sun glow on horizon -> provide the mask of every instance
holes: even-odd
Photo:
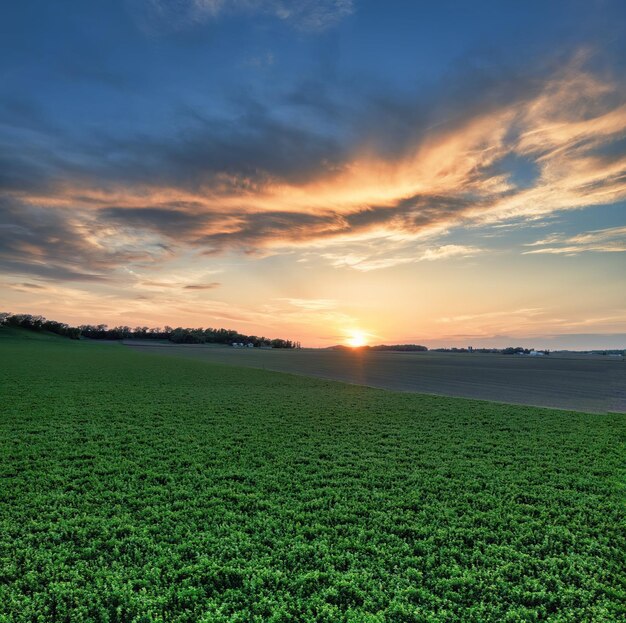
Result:
[[[367,334],[360,330],[352,330],[349,335],[346,339],[346,344],[351,347],[355,348],[367,345]]]

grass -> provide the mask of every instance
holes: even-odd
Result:
[[[621,414],[595,415],[390,392],[315,379],[133,352],[119,345],[102,345],[24,334],[0,332],[2,410],[0,422],[0,622],[291,622],[618,621],[626,617],[624,576],[626,541],[623,523],[622,463],[626,420]]]

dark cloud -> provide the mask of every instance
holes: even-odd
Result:
[[[209,118],[187,111],[187,124],[176,137],[166,138],[142,136],[112,138],[105,136],[88,148],[109,156],[96,165],[93,173],[118,182],[154,183],[156,179],[162,184],[185,188],[219,185],[227,190],[252,190],[271,179],[278,179],[295,183],[302,182],[328,169],[341,164],[346,155],[343,148],[332,138],[274,119],[268,110],[249,110],[232,120]]]
[[[433,94],[425,94],[417,88],[401,90],[383,81],[329,80],[325,73],[303,81],[290,91],[277,93],[269,99],[250,93],[232,93],[227,97],[232,116],[212,116],[192,105],[179,105],[171,125],[177,131],[171,135],[136,134],[96,133],[70,144],[75,157],[64,162],[57,157],[53,167],[92,184],[158,184],[189,190],[209,187],[215,192],[254,192],[275,181],[300,184],[343,169],[353,153],[366,150],[386,159],[400,159],[427,138],[442,131],[453,132],[475,117],[532,99],[545,87],[552,65],[532,71],[477,66],[460,68]],[[512,124],[510,141],[515,140],[518,129]]]
[[[189,212],[174,208],[132,208],[116,207],[103,209],[98,212],[101,222],[113,221],[120,225],[149,229],[171,239],[183,241],[198,247],[208,253],[218,252],[226,248],[236,248],[247,251],[252,251],[270,241],[280,238],[287,240],[306,240],[310,238],[339,233],[343,230],[348,231],[349,225],[342,217],[331,212],[317,215],[283,211],[267,212],[249,212],[243,209],[224,212]],[[228,228],[222,227],[227,220]]]
[[[35,105],[30,109],[27,102],[15,102],[13,107],[0,107],[0,190],[25,193],[55,192],[69,181],[77,188],[74,197],[77,203],[94,201],[93,196],[81,195],[80,189],[106,188],[139,184],[149,186],[157,185],[193,191],[208,187],[215,193],[255,192],[270,182],[302,183],[343,166],[350,149],[337,138],[305,125],[278,120],[269,108],[250,98],[240,98],[232,104],[237,113],[229,118],[210,117],[194,108],[179,107],[173,126],[177,131],[170,135],[154,135],[124,131],[91,129],[88,133],[74,133],[71,129],[48,126]]]
[[[322,238],[348,231],[348,225],[341,215],[330,213],[314,215],[295,212],[255,212],[238,214],[238,226],[226,232],[209,233],[192,241],[203,249],[205,253],[210,254],[219,252],[227,248],[234,248],[248,253],[252,253],[274,242],[281,242],[285,244]]]
[[[473,197],[459,197],[430,194],[418,194],[401,200],[389,206],[372,206],[352,214],[345,216],[347,229],[357,231],[392,221],[400,229],[407,231],[416,231],[426,225],[430,225],[456,217],[460,218],[465,210],[475,206],[481,202]]]
[[[47,289],[46,286],[39,284],[27,282],[22,282],[24,283],[16,284],[24,288],[31,289]]]
[[[75,134],[69,129],[46,127],[47,119],[37,104],[22,100],[10,102],[0,109],[0,119],[12,125],[14,119],[47,132],[44,141],[23,133],[0,137],[0,187],[27,192],[68,180],[77,181],[86,187],[139,184],[168,186],[188,190],[210,187],[215,192],[254,192],[275,181],[299,184],[342,169],[354,153],[366,149],[388,159],[400,158],[428,135],[444,127],[450,132],[474,116],[519,100],[531,98],[545,82],[546,69],[538,75],[510,70],[508,72],[482,69],[471,72],[473,78],[454,76],[454,87],[444,85],[436,96],[428,95],[417,89],[399,90],[381,80],[343,81],[338,77],[330,79],[327,71],[305,80],[288,92],[277,92],[269,99],[250,93],[232,93],[227,97],[231,110],[231,116],[211,116],[196,106],[180,104],[168,126],[176,131],[159,135],[135,132],[109,127],[106,132],[93,126],[88,133]],[[100,74],[99,64],[87,63],[87,70]],[[78,59],[72,66],[76,69],[86,65]]]
[[[17,283],[13,282],[5,282],[0,284],[2,286],[14,290],[21,292],[28,292],[44,290],[48,290],[48,287],[40,284],[28,282]]]
[[[238,215],[238,226],[227,233],[208,234],[194,240],[194,244],[205,247],[209,253],[228,248],[239,248],[250,252],[276,241],[291,242],[303,242],[335,237],[341,234],[358,234],[379,226],[391,224],[400,231],[416,232],[425,226],[462,218],[465,211],[477,205],[477,201],[471,198],[461,198],[426,195],[417,195],[388,206],[369,207],[351,214],[343,215],[328,211],[317,214],[306,214],[295,212],[280,212],[242,213]]]
[[[221,282],[213,282],[209,283],[190,284],[185,286],[184,285],[184,289],[189,290],[206,290],[213,289],[217,288],[221,286]]]
[[[183,284],[179,282],[171,282],[150,280],[141,282],[141,285],[150,287],[165,288],[181,288],[187,290],[208,290],[217,288],[221,286],[220,282],[199,283],[191,284]]]
[[[0,199],[0,268],[7,273],[34,275],[49,280],[80,281],[107,281],[112,270],[128,261],[146,255],[140,251],[116,251],[95,245],[87,240],[85,230],[76,224],[76,218],[71,211],[33,206],[25,204],[13,199]]]
[[[200,231],[211,220],[220,216],[199,213],[195,214],[175,207],[168,208],[164,207],[144,207],[138,208],[117,206],[102,209],[98,211],[99,218],[102,223],[109,221],[135,227],[153,230],[169,237],[176,238],[182,235],[186,237]]]
[[[105,282],[111,280],[106,274],[98,274],[86,272],[64,265],[61,261],[44,264],[38,259],[39,254],[29,257],[26,253],[23,261],[14,261],[4,257],[0,253],[0,268],[7,273],[35,276],[44,279],[52,281],[71,281],[94,282]]]

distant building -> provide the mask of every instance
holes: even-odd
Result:
[[[546,352],[542,351],[530,350],[529,356],[544,356]]]
[[[255,345],[251,342],[250,342],[246,344],[246,347],[249,348],[253,348],[254,346]]]

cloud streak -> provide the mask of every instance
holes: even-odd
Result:
[[[586,252],[596,252],[609,253],[626,252],[626,226],[590,231],[568,237],[561,234],[556,234],[525,246],[538,247],[531,250],[524,251],[524,254],[540,254],[575,255]]]
[[[189,290],[211,290],[219,287],[222,284],[218,282],[209,282],[211,283],[197,284],[189,284],[184,286],[184,289]]]
[[[408,254],[390,254],[386,252],[384,255],[374,256],[365,252],[344,254],[338,253],[325,253],[321,256],[330,261],[334,267],[345,267],[365,272],[406,264],[410,264],[418,262],[442,260],[453,258],[464,258],[476,256],[484,251],[473,246],[448,244],[437,247],[428,248],[418,253],[413,252]]]

